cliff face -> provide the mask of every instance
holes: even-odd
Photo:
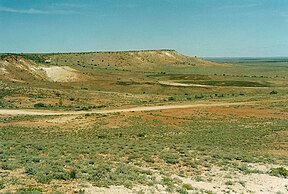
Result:
[[[56,66],[39,63],[21,56],[17,55],[6,55],[1,56],[0,63],[0,76],[1,76],[0,80],[8,80],[16,82],[21,82],[37,80],[49,81],[58,82],[70,82],[77,81],[80,76],[80,72],[74,69],[67,66]]]

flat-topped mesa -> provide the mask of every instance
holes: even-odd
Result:
[[[201,59],[197,57],[192,57],[184,55],[172,49],[163,49],[159,50],[143,50],[121,51],[112,51],[90,52],[61,53],[32,54],[23,54],[22,56],[33,61],[37,63],[65,66],[78,65],[94,65],[99,67],[112,66],[125,69],[127,68],[130,69],[150,69],[154,66],[165,65],[178,65],[201,66],[217,66],[222,65],[217,63]],[[20,54],[16,54],[17,56],[22,55]]]
[[[159,50],[155,49],[154,50],[152,49],[150,50],[131,50],[115,51],[106,51],[90,52],[86,52],[80,53],[78,54],[93,53],[112,53],[110,54],[117,53],[132,53],[147,52],[152,52],[156,51],[154,52],[165,51],[170,51],[168,52],[172,51],[177,52],[176,50],[172,49],[157,49]]]
[[[211,66],[216,66],[221,65],[216,63],[208,61],[195,57],[186,56],[177,52],[176,50],[168,49],[163,49],[159,50],[150,50],[128,51],[115,51],[93,52],[71,53],[62,53],[46,54],[40,55],[47,60],[51,61],[51,64],[58,65],[94,65],[100,67],[111,66],[119,68],[127,69],[150,69],[155,66],[164,65],[183,65],[196,66],[200,65]]]
[[[164,49],[160,50],[150,50],[128,51],[112,51],[100,52],[66,53],[27,54],[2,54],[0,57],[0,74],[2,79],[15,80],[22,82],[22,80],[45,80],[57,82],[69,82],[89,79],[84,72],[91,71],[97,72],[97,70],[106,69],[116,71],[157,71],[160,69],[165,69],[173,66],[181,68],[187,66],[218,66],[219,64],[201,59],[196,57],[191,57],[181,54],[174,50],[168,49]]]

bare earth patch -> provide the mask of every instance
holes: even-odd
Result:
[[[60,67],[54,66],[50,67],[43,67],[42,69],[46,72],[47,76],[51,81],[58,82],[70,82],[77,81],[79,79],[77,71],[67,66]]]

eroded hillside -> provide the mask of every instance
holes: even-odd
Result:
[[[2,80],[8,80],[16,82],[22,82],[36,80],[48,81],[57,82],[72,82],[79,81],[81,76],[79,72],[71,67],[65,66],[61,66],[61,67],[53,65],[42,64],[28,59],[23,56],[13,55],[5,55],[1,57],[0,64],[0,74]]]
[[[0,63],[0,71],[1,79],[19,82],[37,80],[56,82],[79,82],[93,79],[91,73],[92,72],[97,73],[97,70],[131,71],[138,71],[140,70],[151,71],[165,68],[166,66],[171,67],[204,66],[219,66],[220,64],[200,59],[196,57],[191,57],[185,56],[173,50],[151,50],[147,51],[134,51],[112,52],[71,53],[61,54],[5,54],[1,56]]]

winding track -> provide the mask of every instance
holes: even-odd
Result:
[[[106,114],[113,113],[130,112],[151,111],[170,109],[181,109],[199,107],[207,107],[228,106],[233,106],[254,104],[263,103],[263,101],[251,101],[247,102],[230,102],[225,103],[221,102],[208,103],[192,104],[177,104],[158,106],[145,106],[129,108],[115,109],[102,110],[82,111],[53,111],[47,110],[25,109],[0,109],[0,115],[48,115],[46,116],[53,115],[72,115],[93,114],[91,113],[100,114]]]

